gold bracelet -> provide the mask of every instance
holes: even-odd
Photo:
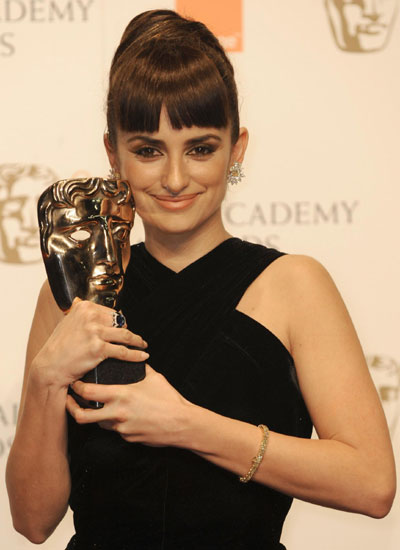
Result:
[[[263,458],[268,444],[269,436],[269,430],[267,426],[263,425],[257,426],[262,430],[263,436],[258,453],[252,460],[252,464],[248,472],[243,476],[239,477],[240,482],[245,483],[251,480],[253,476],[256,472]]]

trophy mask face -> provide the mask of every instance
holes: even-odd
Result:
[[[131,200],[121,204],[120,196],[110,196],[99,188],[94,194],[76,194],[71,205],[51,204],[48,214],[51,218],[51,231],[41,237],[42,246],[46,251],[43,255],[49,282],[55,298],[60,308],[64,310],[69,309],[74,298],[77,297],[114,308],[115,302],[123,284],[124,271],[129,260],[129,236],[133,221],[133,210]]]
[[[398,5],[398,0],[325,0],[330,21],[337,45],[343,50],[355,52],[367,52],[380,50],[385,46],[395,17]]]

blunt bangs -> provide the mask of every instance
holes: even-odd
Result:
[[[176,129],[195,126],[204,127],[227,128],[232,122],[232,137],[235,142],[236,126],[230,111],[230,101],[224,81],[213,60],[202,50],[165,41],[159,39],[149,43],[139,52],[132,53],[129,48],[123,53],[115,70],[108,102],[109,129],[115,127],[127,132],[145,132],[152,133],[158,131],[161,108],[165,104],[172,127]],[[110,140],[116,144],[116,137],[110,133]]]

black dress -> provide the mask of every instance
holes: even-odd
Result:
[[[226,416],[254,424],[265,424],[273,431],[299,437],[310,437],[312,428],[309,416],[298,387],[292,357],[277,337],[259,323],[235,309],[241,297],[252,281],[282,253],[232,237],[177,274],[148,254],[143,243],[133,246],[120,303],[130,329],[139,334],[149,343],[150,365],[164,375],[177,390],[190,401]],[[102,429],[97,425],[78,426],[69,416],[69,446],[72,487],[70,500],[76,531],[68,546],[68,550],[189,550],[284,549],[279,542],[283,522],[293,499],[256,482],[240,483],[237,476],[184,449],[151,447],[125,442],[117,433]]]

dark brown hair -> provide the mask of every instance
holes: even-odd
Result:
[[[239,130],[238,100],[233,68],[217,38],[202,23],[187,19],[170,10],[152,10],[140,14],[129,23],[114,56],[110,72],[107,105],[107,120],[110,144],[116,148],[116,132],[118,128],[124,131],[153,132],[158,131],[161,108],[165,104],[173,129],[191,126],[225,128],[231,126],[232,143],[237,141]]]

